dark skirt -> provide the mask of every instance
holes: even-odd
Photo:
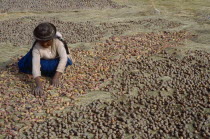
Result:
[[[50,60],[42,59],[40,61],[41,67],[40,71],[41,69],[41,74],[45,76],[51,77],[54,76],[55,73],[60,59],[58,58],[54,58],[56,59],[48,59]],[[20,59],[18,63],[19,71],[24,73],[31,74],[32,74],[32,48],[27,54]],[[72,65],[73,64],[72,60],[68,58],[68,60],[66,66],[67,67],[68,65]]]

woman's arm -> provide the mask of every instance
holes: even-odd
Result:
[[[52,80],[52,85],[58,87],[60,84],[59,80],[61,75],[62,75],[62,73],[57,71],[56,72]]]
[[[58,72],[63,73],[65,69],[66,63],[67,65],[68,56],[65,49],[64,45],[61,41],[57,40],[60,42],[57,42],[57,52],[60,59],[59,63],[56,70]]]
[[[52,80],[52,85],[57,86],[59,86],[59,80],[63,72],[64,72],[67,61],[68,55],[67,57],[66,51],[63,45],[63,43],[58,40],[60,42],[57,42],[57,51],[60,58],[60,60],[58,66],[56,70],[56,72]]]
[[[33,55],[32,62],[32,73],[35,80],[36,86],[33,92],[35,96],[39,96],[43,94],[43,88],[42,83],[40,79],[41,74],[40,67],[41,67],[40,64],[40,56],[39,52],[35,47],[32,52],[32,57]]]
[[[40,79],[40,77],[36,77],[35,79],[36,87],[34,90],[34,92],[33,92],[35,96],[41,96],[43,93],[43,88],[42,83]]]

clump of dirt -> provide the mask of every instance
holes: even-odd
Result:
[[[112,75],[111,72],[112,68],[119,66],[119,64],[124,64],[122,61],[133,58],[137,59],[144,55],[150,55],[156,53],[165,48],[180,45],[185,39],[190,37],[189,33],[182,31],[178,32],[170,32],[148,33],[143,33],[132,36],[118,36],[112,37],[104,43],[96,43],[92,49],[88,49],[76,48],[72,49],[73,58],[76,60],[74,65],[67,68],[62,80],[62,86],[55,88],[49,85],[50,80],[48,79],[42,78],[44,85],[45,94],[39,98],[35,98],[32,93],[32,89],[34,88],[33,76],[22,74],[18,72],[17,64],[18,58],[13,59],[14,62],[7,66],[8,67],[0,72],[0,80],[1,84],[0,88],[2,93],[0,95],[1,113],[0,117],[1,123],[1,134],[17,134],[25,128],[30,127],[31,123],[45,121],[47,117],[53,116],[55,111],[63,110],[74,104],[74,99],[75,97],[86,93],[91,90],[95,90],[99,88],[101,84],[111,79]]]
[[[126,6],[121,6],[111,0],[44,0],[46,1],[38,0],[35,1],[31,0],[18,0],[14,1],[2,0],[0,2],[0,12],[4,13],[5,12],[47,12],[52,12],[57,11],[55,12],[64,11],[83,9],[98,8],[98,9],[105,8],[121,8]]]
[[[210,66],[210,53],[196,50],[186,52],[184,57],[177,57],[176,53],[168,53],[167,51],[163,51],[158,55],[163,58],[160,60],[143,57],[137,60],[125,60],[121,66],[114,68],[118,71],[112,74],[112,84],[105,87],[106,90],[112,91],[117,88],[117,92],[122,96],[116,100],[109,102],[104,102],[97,100],[86,106],[76,106],[70,107],[68,111],[61,113],[57,113],[54,118],[40,123],[35,123],[28,129],[22,131],[19,137],[22,138],[67,138],[76,137],[88,139],[91,138],[118,138],[123,139],[128,137],[131,138],[162,138],[160,137],[169,138],[175,137],[178,138],[207,138],[210,136],[209,131],[209,96],[210,90],[209,86],[210,80],[209,76]],[[135,97],[126,94],[130,92],[133,86],[139,88],[138,93]],[[157,96],[148,94],[148,91],[153,91],[155,90],[159,91]],[[163,95],[171,91],[172,91],[171,95]],[[122,88],[125,93],[122,94]],[[12,138],[11,135],[6,138]]]

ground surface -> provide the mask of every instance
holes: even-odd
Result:
[[[87,0],[37,1],[33,3],[27,0],[19,0],[12,2],[0,0],[0,47],[1,51],[0,66],[1,70],[0,75],[0,128],[1,138],[96,138],[121,138],[146,138],[210,138],[210,132],[210,17],[210,5],[204,0],[173,0],[169,1],[159,0],[155,1],[121,0]],[[63,85],[57,88],[50,85],[50,78],[42,77],[45,92],[42,97],[34,97],[32,91],[34,84],[32,76],[24,74],[18,72],[17,62],[30,48],[33,41],[32,31],[37,24],[44,21],[48,21],[54,23],[67,41],[75,61],[73,66],[68,67],[61,81]]]

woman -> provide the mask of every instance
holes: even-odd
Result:
[[[35,80],[36,86],[33,92],[37,97],[37,95],[41,95],[43,92],[43,88],[41,80],[40,81],[41,74],[43,75],[52,77],[52,85],[57,86],[55,87],[59,86],[59,81],[61,76],[65,69],[68,65],[72,65],[72,60],[71,60],[69,55],[69,51],[66,44],[62,39],[61,33],[57,32],[56,33],[56,28],[53,24],[46,22],[40,24],[34,29],[33,34],[36,40],[33,45],[32,49],[18,62],[19,69],[21,72],[28,73],[32,73],[33,76]]]

